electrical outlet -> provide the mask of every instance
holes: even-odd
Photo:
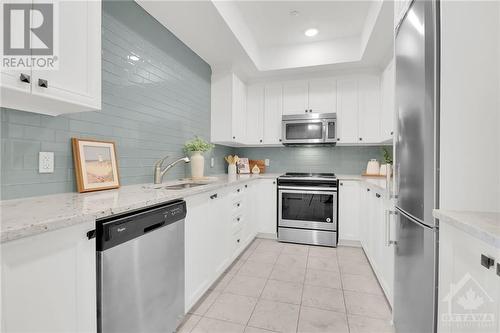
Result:
[[[214,157],[211,157],[210,162],[210,166],[212,169],[215,165],[215,161]]]
[[[54,152],[39,152],[39,173],[53,173],[54,171]]]
[[[265,166],[269,166],[270,164],[270,160],[269,159],[265,159]]]

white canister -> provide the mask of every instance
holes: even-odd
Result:
[[[379,175],[381,175],[385,176],[387,173],[387,168],[388,164],[382,164],[380,167]]]
[[[376,159],[372,159],[368,162],[366,172],[367,175],[378,175],[380,170],[380,166],[378,161]]]
[[[237,164],[228,164],[228,174],[229,176],[233,176],[236,175],[236,170],[237,172],[236,165]]]
[[[190,157],[191,171],[191,177],[195,179],[196,178],[203,178],[204,174],[204,158],[200,151],[195,151],[194,153],[193,151],[191,158]]]

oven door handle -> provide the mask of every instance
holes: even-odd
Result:
[[[287,190],[291,190],[294,192],[292,193],[296,193],[309,192],[307,193],[319,192],[323,193],[324,192],[336,193],[338,188],[334,187],[302,187],[282,186],[278,186],[278,190],[281,192],[291,192]]]

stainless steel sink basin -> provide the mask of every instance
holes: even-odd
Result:
[[[162,187],[165,189],[178,190],[191,188],[208,185],[204,183],[182,183],[180,184],[169,185]]]
[[[198,187],[208,185],[208,183],[192,182],[183,182],[185,183],[180,183],[169,185],[161,185],[161,184],[150,187],[149,188],[155,189],[174,190],[180,190]]]

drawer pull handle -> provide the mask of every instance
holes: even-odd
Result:
[[[237,192],[240,192],[240,189],[237,189]]]
[[[237,219],[238,223],[240,220],[239,216]]]
[[[381,195],[377,193],[376,192],[376,197],[379,198],[381,197]]]
[[[20,81],[26,83],[30,83],[30,79],[31,79],[30,75],[25,74],[21,73],[20,76]]]
[[[48,81],[43,79],[38,79],[38,85],[43,88],[48,88]]]
[[[240,243],[240,239],[237,239],[237,243]]]
[[[481,265],[488,269],[490,269],[495,264],[495,260],[494,259],[483,254],[481,254]]]
[[[239,204],[238,202],[237,207],[240,207],[240,203]]]
[[[214,199],[218,197],[218,195],[216,194],[214,194],[210,196],[210,199]]]

